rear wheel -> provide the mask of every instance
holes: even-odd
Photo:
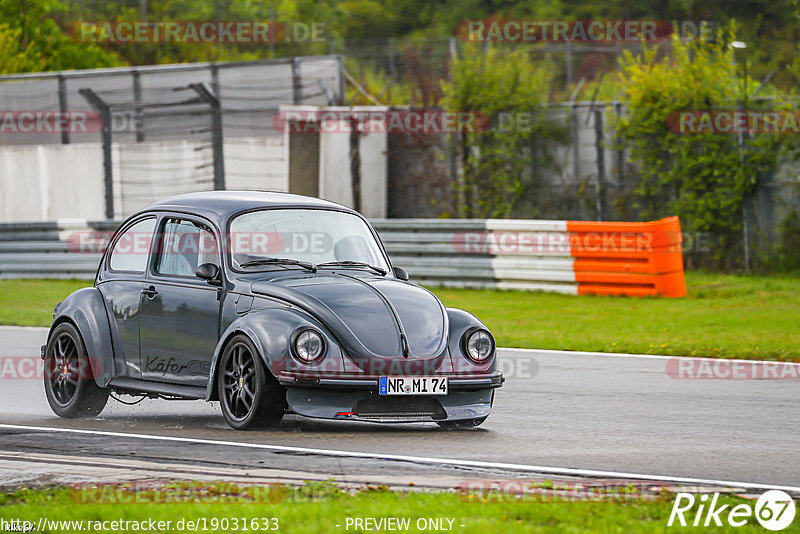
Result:
[[[470,419],[450,421],[437,421],[438,425],[443,428],[449,430],[465,429],[477,427],[485,421],[487,417],[482,418]]]
[[[55,414],[63,418],[95,417],[101,413],[108,401],[108,391],[100,387],[96,384],[84,343],[77,329],[71,323],[62,323],[55,328],[51,335],[45,352],[44,383],[47,400]]]
[[[217,380],[217,384],[222,412],[231,427],[238,430],[245,430],[253,427],[274,426],[280,422],[286,409],[285,392],[278,382],[266,369],[254,345],[247,336],[239,335],[231,340],[222,354]]]

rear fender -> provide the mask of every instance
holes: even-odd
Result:
[[[114,356],[109,325],[104,300],[99,290],[95,287],[86,287],[78,290],[71,294],[62,302],[58,305],[48,337],[48,344],[54,328],[63,322],[68,321],[72,322],[80,333],[84,343],[90,363],[93,376],[99,387],[106,387],[115,374],[114,369]]]

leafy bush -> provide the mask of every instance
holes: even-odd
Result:
[[[781,222],[779,230],[780,234],[780,242],[777,253],[775,257],[774,267],[784,271],[789,271],[800,272],[800,209],[795,209],[788,212]]]
[[[547,151],[540,148],[544,142],[558,137],[563,128],[548,120],[544,110],[554,70],[550,61],[533,61],[526,47],[513,48],[489,45],[468,44],[464,46],[462,57],[454,59],[451,68],[451,79],[441,84],[444,93],[443,106],[449,111],[468,111],[482,117],[491,118],[492,127],[486,131],[461,133],[462,178],[457,191],[462,200],[460,215],[468,217],[510,217],[518,204],[535,185],[531,162],[532,152],[536,152],[540,168],[550,163]],[[504,117],[512,120],[504,128]]]
[[[405,82],[399,83],[394,81],[386,74],[366,64],[358,62],[351,58],[346,58],[345,65],[348,73],[360,87],[356,87],[352,82],[347,84],[347,92],[346,101],[348,105],[358,106],[383,105],[405,106],[417,103],[415,88]]]
[[[733,50],[726,45],[732,40],[732,31],[719,31],[713,40],[672,41],[672,54],[660,58],[655,48],[647,48],[639,56],[626,52],[621,61],[621,84],[628,113],[618,121],[617,130],[628,152],[630,161],[639,173],[634,195],[635,205],[642,218],[657,218],[669,215],[679,215],[684,231],[706,233],[714,247],[713,267],[734,268],[741,265],[743,207],[746,198],[752,194],[758,183],[772,173],[782,152],[790,149],[791,137],[774,134],[753,134],[740,139],[738,135],[711,133],[684,134],[671,131],[667,123],[679,111],[740,109],[745,105],[744,80],[739,74],[742,69],[734,63]],[[772,109],[789,109],[785,102],[774,100],[769,104]],[[763,108],[766,104],[747,102],[748,109]],[[756,86],[751,79],[747,85],[751,93]]]

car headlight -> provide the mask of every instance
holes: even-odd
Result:
[[[322,356],[324,348],[324,341],[321,334],[315,330],[311,329],[305,329],[296,334],[292,345],[294,355],[302,362],[307,364],[312,363],[317,360]]]
[[[466,355],[471,359],[477,363],[484,363],[490,358],[494,351],[494,341],[490,333],[483,329],[475,329],[470,331],[465,335],[464,342],[464,350]]]

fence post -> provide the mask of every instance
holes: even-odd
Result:
[[[221,93],[219,79],[219,68],[217,63],[213,63],[210,65],[211,81],[211,88],[214,95],[216,95],[219,100],[221,100]]]
[[[349,139],[349,151],[351,184],[351,188],[353,199],[353,209],[356,211],[361,211],[361,189],[362,191],[361,175],[360,132],[358,126],[358,119],[353,116],[350,120],[351,133]]]
[[[102,122],[103,165],[104,171],[105,203],[105,215],[107,219],[114,219],[113,181],[112,154],[112,133],[111,114],[109,105],[102,100],[93,90],[87,88],[79,89],[79,93],[83,96],[95,110],[101,114]]]
[[[603,109],[594,110],[596,159],[597,167],[596,198],[597,221],[604,221],[603,204],[603,187],[605,180],[605,156],[603,142]]]
[[[344,64],[344,59],[342,55],[337,55],[337,64],[339,100],[339,105],[345,106],[347,97],[346,92],[346,84]]]
[[[573,163],[573,179],[576,186],[579,184],[580,178],[580,149],[579,145],[580,127],[578,115],[578,107],[574,100],[571,104],[571,110],[570,123],[572,135],[571,143]],[[584,215],[584,203],[579,200],[578,203],[581,214]]]
[[[68,107],[66,85],[66,80],[64,76],[59,74],[57,78],[58,86],[58,96],[60,112],[62,116],[68,112]],[[70,144],[69,128],[64,128],[61,132],[61,140],[62,144]]]
[[[302,96],[302,82],[300,72],[300,57],[292,57],[292,75],[293,97],[293,104],[302,104],[303,97]]]
[[[222,120],[221,107],[220,102],[216,95],[212,92],[206,84],[190,84],[189,87],[197,93],[201,99],[208,103],[211,108],[211,122],[212,144],[214,176],[214,190],[225,190],[224,153],[223,143]]]
[[[137,107],[134,111],[134,120],[136,132],[136,142],[142,142],[145,140],[143,118],[143,110]],[[134,101],[137,103],[141,103],[141,91],[140,74],[138,70],[133,70],[132,73],[133,91]]]
[[[625,179],[624,169],[625,163],[625,151],[622,137],[619,132],[619,127],[615,127],[615,132],[616,155],[617,163],[616,161],[617,181],[620,187],[624,189],[625,185],[624,179]],[[623,113],[622,105],[618,100],[615,104],[616,120],[618,125]]]
[[[571,41],[567,40],[566,43],[566,74],[566,86],[568,91],[573,82],[573,67],[572,48]]]

